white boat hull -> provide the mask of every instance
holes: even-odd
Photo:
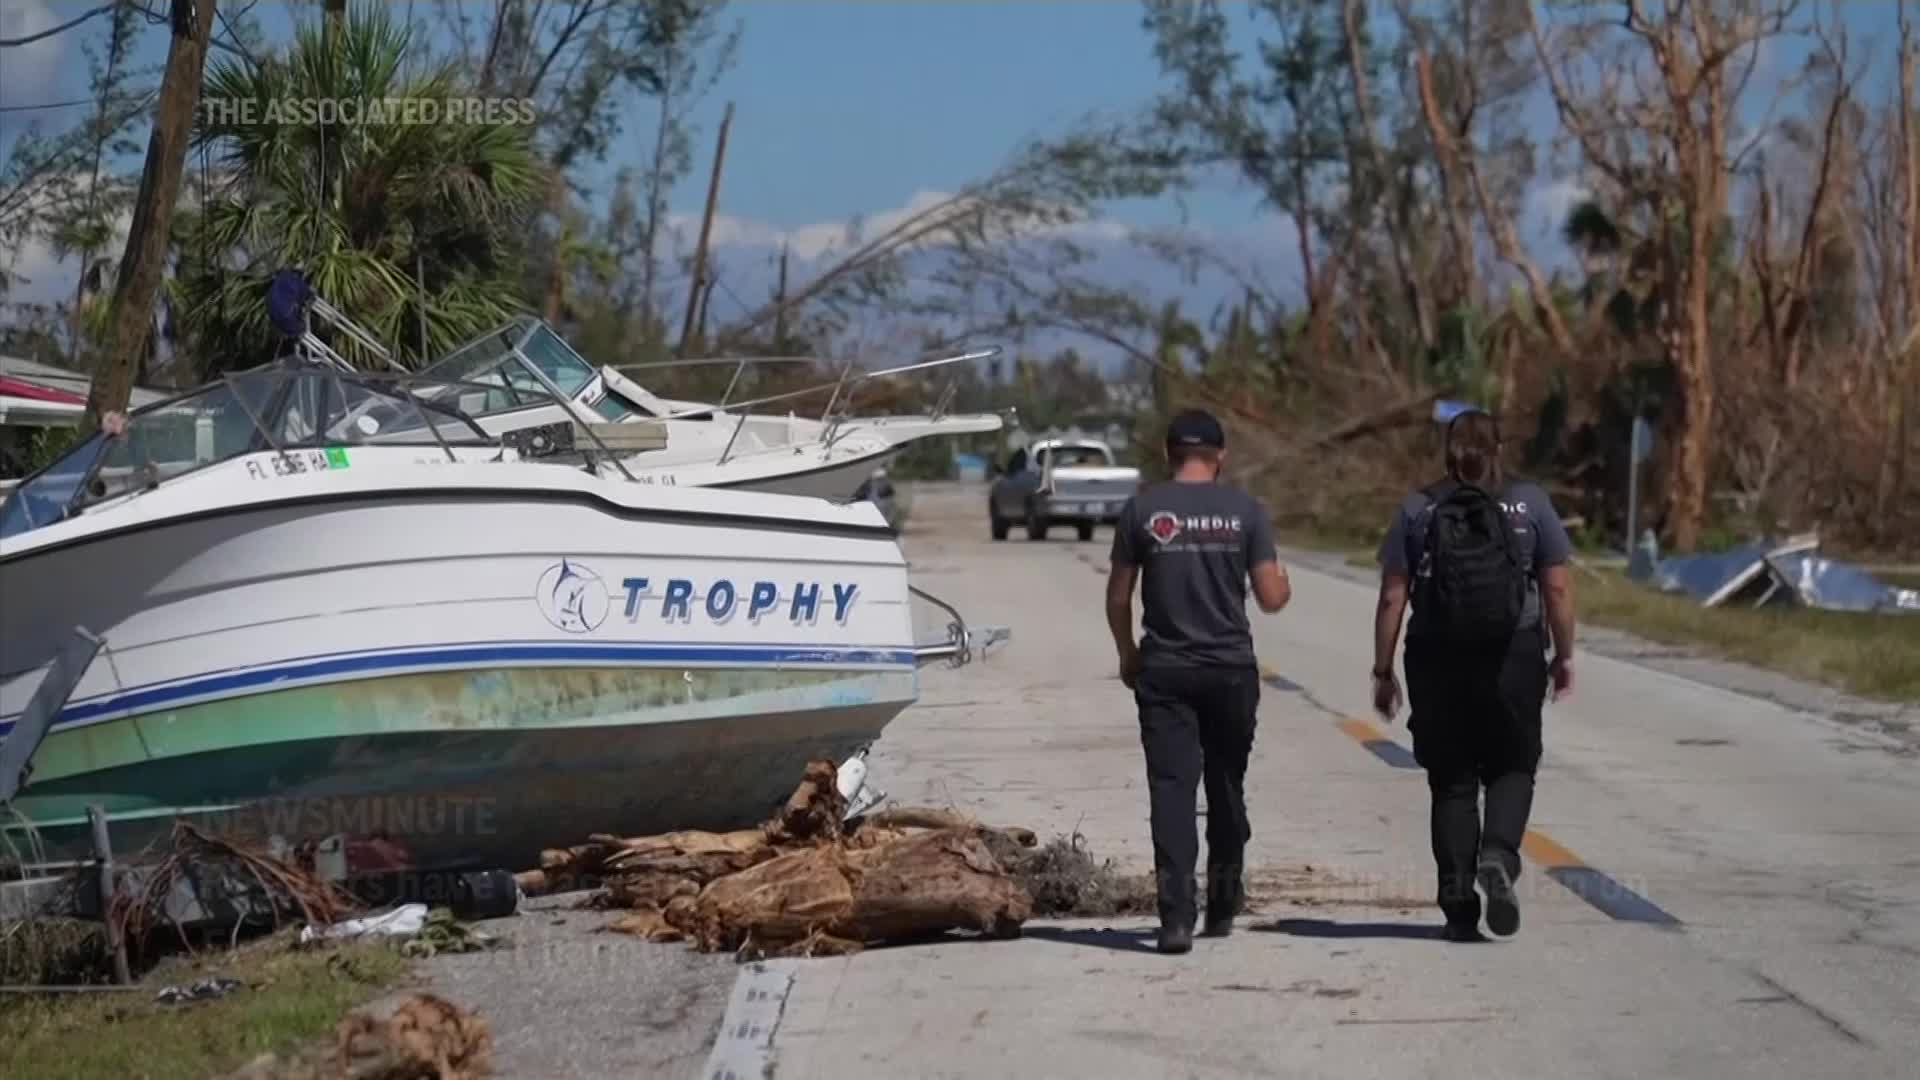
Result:
[[[83,626],[107,642],[50,730],[18,806],[50,836],[77,838],[86,800],[107,803],[117,831],[142,822],[161,828],[180,812],[267,827],[314,800],[348,800],[365,819],[366,799],[420,799],[445,807],[488,799],[497,820],[412,830],[405,845],[421,864],[524,857],[581,832],[751,823],[794,783],[808,755],[838,757],[875,736],[917,693],[912,614],[904,557],[875,514],[742,493],[703,493],[698,500],[540,465],[448,465],[396,481],[346,468],[241,481],[273,498],[232,507],[233,470],[191,475],[129,500],[116,513],[132,527],[87,533],[84,515],[0,545],[0,736],[10,730],[70,627]],[[792,542],[769,544],[768,529],[786,529]],[[361,448],[354,455],[408,453]]]

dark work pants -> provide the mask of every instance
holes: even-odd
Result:
[[[1207,793],[1208,901],[1210,911],[1232,912],[1242,903],[1243,850],[1251,834],[1244,803],[1243,782],[1254,737],[1260,688],[1257,668],[1206,667],[1151,669],[1140,674],[1135,690],[1150,793],[1150,816],[1161,921],[1191,926],[1198,920],[1194,878],[1198,854],[1195,785],[1204,778]]]
[[[1433,643],[1409,640],[1405,661],[1415,757],[1427,773],[1431,797],[1431,838],[1438,879],[1437,902],[1450,923],[1477,924],[1481,903],[1473,882],[1480,857],[1497,858],[1516,881],[1521,873],[1520,848],[1531,811],[1535,774],[1542,751],[1541,715],[1549,678],[1542,634],[1534,628],[1517,634],[1510,648],[1466,652]],[[1483,821],[1479,802],[1483,786],[1486,794]]]

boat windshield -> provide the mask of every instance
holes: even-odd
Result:
[[[111,437],[98,432],[19,485],[0,508],[0,537],[8,537],[62,520],[88,506],[140,488],[148,488],[205,467],[261,451],[281,451],[272,461],[283,471],[304,471],[317,457],[327,461],[343,447],[362,445],[494,446],[498,442],[456,410],[426,399],[413,385],[419,378],[370,375],[303,361],[284,361],[228,375],[186,394],[138,409],[127,416],[124,431]]]
[[[596,378],[596,370],[539,320],[522,318],[510,322],[462,346],[421,372],[427,378],[462,384],[451,399],[422,394],[430,399],[454,407],[471,416],[481,417],[552,402],[552,397],[530,368],[539,370],[564,396],[577,397]]]

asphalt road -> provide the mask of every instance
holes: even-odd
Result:
[[[955,941],[741,971],[782,993],[767,1054],[775,1077],[1226,1076],[1913,1077],[1920,1034],[1920,750],[1901,722],[1858,724],[1859,709],[1833,695],[1683,658],[1613,659],[1587,651],[1576,697],[1548,708],[1546,755],[1521,887],[1524,926],[1513,939],[1455,946],[1436,939],[1423,776],[1405,761],[1406,732],[1371,719],[1365,702],[1372,595],[1362,574],[1293,563],[1294,602],[1280,616],[1256,617],[1258,651],[1270,672],[1248,784],[1257,913],[1240,934],[1173,959],[1152,954],[1149,922],[1035,924],[1016,942]],[[906,539],[918,583],[981,622],[1011,625],[1015,640],[968,669],[926,671],[922,701],[893,724],[874,754],[873,777],[899,801],[957,806],[995,822],[1084,835],[1098,853],[1149,866],[1144,777],[1131,699],[1116,678],[1099,605],[1109,539],[989,542],[981,491],[919,489]],[[1616,655],[1637,647],[1616,635],[1595,635]],[[739,984],[733,1002],[758,1000]]]

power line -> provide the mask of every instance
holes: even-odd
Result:
[[[0,113],[6,113],[49,110],[96,104],[94,98],[26,105],[14,105],[0,106]]]
[[[61,25],[37,33],[14,39],[0,39],[0,48],[24,46],[60,34],[100,15],[112,12],[117,4],[106,4],[91,10]]]

